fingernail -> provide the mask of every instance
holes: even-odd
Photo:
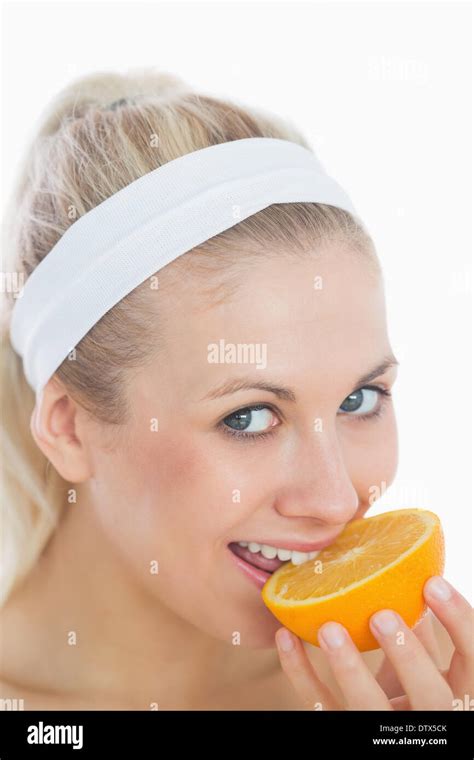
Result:
[[[383,610],[372,616],[371,621],[378,632],[383,635],[389,635],[397,632],[400,628],[400,622],[396,614],[389,610]]]
[[[429,595],[440,601],[447,601],[451,598],[452,594],[451,589],[449,585],[441,576],[436,576],[427,581],[426,588]]]
[[[287,629],[283,629],[277,632],[277,643],[279,648],[284,652],[290,652],[293,648],[293,636]]]
[[[322,638],[323,643],[330,649],[333,650],[342,647],[346,640],[345,631],[338,623],[332,623],[332,622],[324,625],[319,631],[318,636]]]

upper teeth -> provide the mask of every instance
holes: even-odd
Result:
[[[287,549],[277,548],[270,545],[261,544],[254,542],[238,541],[240,546],[248,548],[250,552],[255,553],[260,552],[265,558],[274,559],[277,555],[279,560],[286,561],[291,560],[292,564],[299,565],[311,559],[314,559],[319,553],[319,551],[307,552],[294,551]]]

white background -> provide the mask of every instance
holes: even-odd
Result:
[[[471,3],[220,2],[216,3],[112,3],[12,3],[3,5],[3,192],[8,191],[24,146],[45,103],[75,76],[91,71],[150,65],[178,74],[199,90],[263,108],[292,120],[308,137],[328,171],[346,188],[373,235],[386,277],[391,343],[401,364],[394,392],[400,434],[400,464],[396,480],[371,512],[414,506],[431,509],[441,516],[447,543],[446,577],[472,600],[471,328],[470,323],[471,281],[472,132]]]

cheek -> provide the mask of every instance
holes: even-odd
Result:
[[[272,472],[266,473],[265,468],[252,465],[245,445],[221,441],[218,435],[210,434],[208,438],[195,441],[188,437],[171,442],[167,449],[167,464],[162,473],[162,488],[176,508],[182,510],[187,527],[198,522],[196,528],[205,543],[226,544],[229,537],[235,535],[236,526],[245,521],[254,511],[260,500],[267,491]]]
[[[150,517],[166,536],[179,536],[180,542],[197,545],[204,545],[219,539],[235,519],[238,506],[233,500],[233,491],[242,485],[230,458],[223,455],[221,448],[210,441],[197,440],[191,435],[166,435],[166,441],[160,440],[161,431],[154,433],[155,438],[146,437],[137,447],[129,468],[134,471],[135,489],[141,496],[142,508],[149,512]]]

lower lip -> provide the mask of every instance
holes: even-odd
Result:
[[[229,547],[228,549],[229,553],[236,564],[249,578],[259,589],[262,589],[266,582],[271,576],[273,574],[255,567],[233,553]]]

